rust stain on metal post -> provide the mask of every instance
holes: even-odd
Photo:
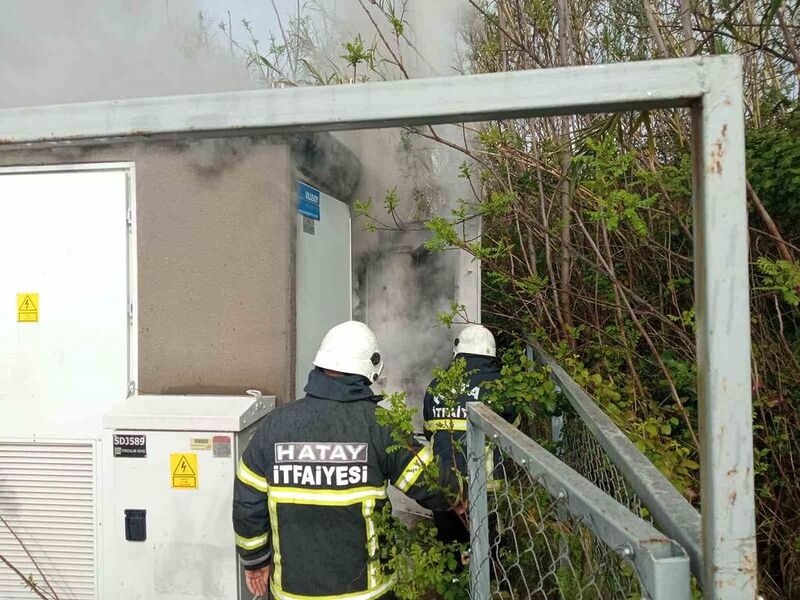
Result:
[[[709,168],[709,172],[717,174],[721,174],[723,170],[723,158],[726,152],[727,132],[727,124],[724,124],[721,130],[721,134],[713,144],[710,157]]]
[[[668,538],[664,537],[655,537],[651,538],[643,539],[638,543],[645,544],[668,544],[672,541]]]
[[[744,559],[743,564],[743,571],[747,574],[754,586],[756,585],[757,577],[757,554],[754,550],[754,552],[748,552]]]

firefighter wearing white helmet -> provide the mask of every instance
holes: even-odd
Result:
[[[493,335],[485,326],[474,324],[466,327],[454,338],[453,347],[453,353],[454,357],[460,354],[467,354],[492,357],[496,357],[496,343]]]
[[[463,477],[467,476],[466,454],[467,403],[481,400],[485,393],[484,384],[501,377],[501,366],[496,357],[496,343],[493,334],[485,326],[474,324],[465,327],[453,338],[453,352],[454,360],[464,359],[466,366],[467,379],[464,392],[458,398],[455,406],[447,406],[432,393],[438,382],[433,380],[427,389],[423,404],[425,435],[431,441],[435,455],[440,462],[443,471],[458,471]],[[437,529],[437,538],[446,543],[457,542],[468,545],[470,539],[469,532],[464,522],[456,512],[433,510],[434,519]],[[503,414],[504,418],[511,421],[514,414]]]
[[[317,367],[343,373],[364,375],[370,382],[376,382],[383,369],[383,361],[376,336],[366,324],[356,321],[347,321],[336,326],[329,331],[323,339],[313,363]]]
[[[364,323],[349,321],[333,327],[322,340],[305,388],[306,396],[276,409],[266,416],[239,463],[234,489],[233,520],[237,549],[246,573],[247,586],[254,595],[266,595],[268,590],[276,600],[306,600],[347,597],[369,600],[390,598],[393,581],[380,563],[374,516],[387,504],[387,482],[431,510],[446,510],[449,506],[441,491],[432,491],[421,476],[426,465],[433,463],[433,450],[411,439],[399,449],[389,453],[386,448],[395,445],[390,428],[377,424],[375,413],[380,396],[375,396],[369,386],[380,376],[384,361],[375,335]],[[442,489],[455,488],[455,480],[445,473],[439,483]]]

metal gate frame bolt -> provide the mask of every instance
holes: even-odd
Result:
[[[634,555],[634,550],[630,545],[626,544],[620,548],[619,552],[622,557],[628,559],[632,559]]]

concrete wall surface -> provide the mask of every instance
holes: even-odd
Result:
[[[288,145],[245,139],[219,139],[178,143],[160,142],[46,150],[7,151],[0,154],[0,166],[131,161],[136,163],[137,246],[138,260],[139,392],[153,394],[241,394],[251,387],[278,396],[279,403],[291,397],[294,357],[293,343],[294,319],[293,284],[294,188],[290,180],[290,158]]]

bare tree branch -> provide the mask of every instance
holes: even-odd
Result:
[[[684,44],[684,52],[687,57],[694,55],[696,48],[696,41],[693,35],[692,19],[694,12],[692,4],[692,0],[680,0],[680,17],[683,30]]]
[[[785,0],[783,0],[777,11],[777,17],[784,36],[787,47],[788,48],[793,59],[795,73],[798,79],[798,85],[800,85],[800,53],[795,42],[793,33],[788,28],[785,13]]]
[[[666,58],[670,56],[663,38],[660,31],[658,22],[652,6],[649,0],[642,0],[643,6],[648,23],[655,40],[658,50],[662,57]]]
[[[8,530],[23,550],[36,569],[38,573],[47,586],[53,597],[57,599],[57,595],[49,581],[36,560],[34,558],[29,551],[26,545],[19,537],[4,517],[0,514],[0,521]]]

